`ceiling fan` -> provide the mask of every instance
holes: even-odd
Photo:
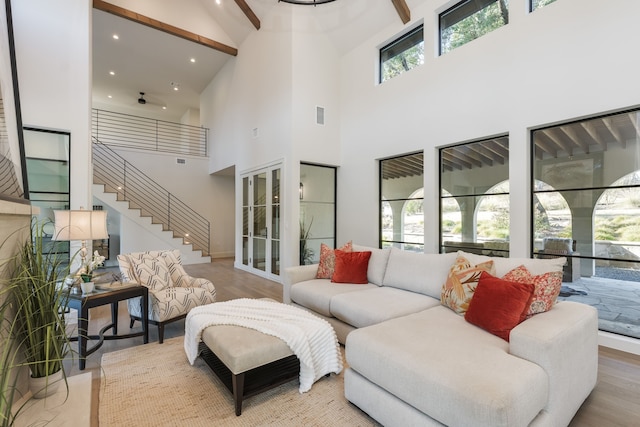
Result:
[[[139,94],[140,95],[138,99],[137,100],[138,104],[143,105],[153,105],[158,106],[164,109],[167,106],[163,103],[161,102],[157,102],[152,98],[148,98],[150,97],[145,98],[146,93],[141,91]]]

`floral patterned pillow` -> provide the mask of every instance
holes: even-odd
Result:
[[[316,277],[317,278],[331,279],[333,275],[335,267],[335,253],[333,249],[326,245],[327,244],[321,243],[319,264]],[[353,250],[351,240],[338,249],[344,252],[352,252]]]
[[[494,261],[490,260],[473,266],[470,261],[462,255],[458,255],[455,262],[450,269],[446,282],[443,286],[441,292],[441,304],[447,306],[457,313],[463,315],[467,310],[476,288],[482,272],[485,271],[491,275],[495,275],[495,270]]]
[[[521,283],[532,283],[535,287],[533,298],[527,313],[527,318],[536,314],[545,312],[551,309],[555,303],[561,289],[563,271],[554,271],[534,276],[530,272],[524,265],[520,265],[509,272],[502,277],[506,280]]]

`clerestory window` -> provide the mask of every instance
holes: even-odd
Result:
[[[380,49],[380,83],[397,76],[418,66],[424,64],[424,46],[423,25],[420,26],[408,32]]]
[[[465,0],[455,5],[439,15],[440,31],[440,55],[444,54],[502,26],[508,24],[508,0]]]
[[[530,0],[530,11],[532,12],[547,5],[556,1],[557,0]]]

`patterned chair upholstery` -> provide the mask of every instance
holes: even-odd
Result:
[[[117,257],[123,282],[135,282],[149,288],[149,323],[158,325],[159,343],[163,343],[164,331],[164,324],[185,318],[191,308],[215,302],[216,298],[216,291],[212,282],[202,278],[194,278],[188,275],[182,266],[179,250],[161,250],[122,254]],[[128,299],[128,309],[131,320],[130,328],[136,320],[141,320],[141,311],[139,298]]]

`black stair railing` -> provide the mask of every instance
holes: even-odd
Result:
[[[164,231],[172,231],[174,236],[181,238],[185,244],[191,244],[194,250],[200,250],[205,256],[209,256],[210,240],[210,222],[180,200],[111,149],[94,137],[92,146],[93,158],[93,182],[104,186],[106,192],[115,193],[118,201],[128,201],[130,209],[139,209],[142,216],[151,217],[153,223],[162,225]]]
[[[92,136],[107,145],[146,150],[205,157],[207,156],[207,128],[135,116],[97,109],[92,109]]]

